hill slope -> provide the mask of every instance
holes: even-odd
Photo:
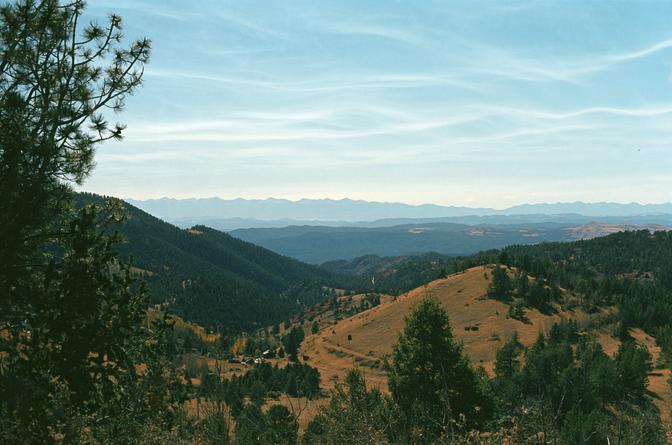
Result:
[[[380,305],[323,329],[316,335],[305,338],[302,351],[310,357],[309,363],[321,370],[326,381],[332,381],[335,374],[341,380],[346,371],[356,365],[363,366],[367,379],[382,389],[386,389],[386,375],[381,363],[390,354],[399,334],[403,328],[405,317],[420,300],[432,297],[438,299],[448,312],[455,336],[464,343],[465,349],[474,363],[492,372],[496,350],[517,331],[523,344],[532,344],[540,331],[545,331],[562,318],[574,318],[586,325],[599,316],[588,314],[581,310],[559,312],[552,315],[545,315],[535,309],[528,309],[525,314],[530,321],[526,323],[508,317],[508,305],[496,300],[484,298],[489,284],[490,267],[478,266],[417,288],[395,299],[386,299]]]
[[[152,301],[156,303],[170,303],[171,309],[182,317],[211,329],[236,330],[274,323],[281,320],[299,309],[302,304],[312,304],[321,299],[321,285],[330,275],[325,271],[203,226],[183,230],[162,221],[126,203],[128,218],[117,228],[127,241],[117,248],[122,257],[133,256],[133,263],[149,285]],[[89,194],[79,194],[76,199],[78,205],[90,203],[102,204],[105,198]]]
[[[300,349],[310,365],[319,369],[325,385],[330,388],[337,382],[343,380],[348,370],[357,367],[362,371],[369,385],[387,392],[387,375],[383,364],[391,355],[393,347],[404,326],[405,318],[414,306],[425,298],[436,298],[448,312],[454,336],[464,345],[465,351],[474,365],[482,366],[492,377],[497,350],[516,332],[521,343],[526,346],[533,345],[540,332],[547,334],[552,325],[563,319],[576,319],[580,331],[600,342],[606,353],[613,356],[618,349],[620,341],[612,336],[613,329],[612,318],[613,308],[604,308],[599,312],[588,313],[578,307],[572,310],[556,307],[556,312],[544,314],[534,308],[526,308],[526,322],[510,318],[508,314],[508,304],[484,297],[491,279],[491,266],[477,266],[417,288],[395,299],[385,297],[379,305],[331,325],[324,325],[318,333],[308,336]],[[652,395],[652,401],[658,406],[663,421],[669,425],[672,420],[670,408],[672,404],[672,392],[667,382],[672,374],[668,368],[654,371],[650,376],[648,388]],[[632,337],[651,351],[656,362],[662,352],[653,338],[640,328],[630,330]],[[564,290],[564,302],[576,299],[573,295]]]

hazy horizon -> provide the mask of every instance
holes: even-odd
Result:
[[[457,203],[449,203],[422,201],[411,202],[396,200],[375,200],[359,199],[348,197],[344,197],[288,198],[273,196],[254,198],[233,197],[229,198],[213,195],[209,196],[187,196],[183,197],[163,196],[148,198],[136,198],[128,196],[115,196],[124,200],[137,201],[182,200],[203,200],[218,199],[226,201],[244,200],[247,201],[286,201],[290,202],[313,201],[351,201],[384,204],[400,204],[412,206],[434,205],[438,206],[447,207],[490,208],[497,210],[503,210],[508,208],[529,205],[548,205],[579,204],[596,205],[601,204],[632,205],[651,206],[658,205],[671,204],[672,200],[655,202],[629,201],[586,201],[582,200],[570,201],[547,201],[533,202],[523,201],[504,206],[479,206]]]
[[[101,145],[96,156],[97,167],[83,190],[137,198],[208,196],[257,199],[273,195],[289,199],[333,197],[369,200],[503,208],[523,202],[668,202],[672,188],[672,84],[671,80],[672,36],[667,18],[672,14],[672,3],[624,3],[516,1],[512,2],[400,2],[380,4],[368,1],[334,2],[200,2],[124,0],[90,0],[88,18],[97,19],[114,10],[123,17],[127,37],[147,36],[153,40],[153,56],[145,72],[144,87],[128,100],[127,110],[119,119],[128,125],[124,142]]]

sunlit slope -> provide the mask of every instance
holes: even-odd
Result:
[[[526,314],[529,322],[525,323],[508,317],[508,304],[484,297],[489,284],[490,268],[486,266],[479,266],[430,283],[407,293],[394,300],[387,300],[378,306],[325,328],[316,334],[306,338],[302,347],[303,354],[309,357],[308,362],[320,370],[325,386],[331,386],[337,379],[342,379],[348,369],[357,366],[361,368],[370,384],[386,390],[387,386],[383,360],[391,354],[393,346],[403,328],[405,317],[416,304],[426,298],[435,297],[445,307],[449,315],[454,334],[464,345],[466,351],[474,364],[483,366],[488,372],[492,373],[497,349],[517,330],[521,343],[531,345],[541,331],[545,332],[562,317],[577,319],[580,325],[587,325],[594,316],[579,310],[558,312],[552,315],[545,315],[534,309],[527,309]]]

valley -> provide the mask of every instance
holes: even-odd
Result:
[[[672,2],[531,1],[331,2],[4,0],[0,6],[0,445],[672,445],[672,177],[670,67]]]
[[[313,400],[282,395],[268,400],[266,408],[276,404],[283,404],[298,415],[300,431],[304,431],[310,422],[328,402],[328,394],[343,382],[351,369],[359,369],[368,387],[389,394],[386,364],[390,362],[393,348],[412,309],[425,299],[436,299],[448,314],[455,338],[463,347],[472,364],[483,369],[490,378],[494,378],[497,351],[515,335],[522,345],[530,348],[542,333],[547,336],[553,326],[564,320],[576,320],[579,336],[599,342],[607,355],[616,356],[621,341],[615,338],[614,308],[604,308],[597,312],[588,313],[579,307],[579,297],[563,290],[562,305],[555,305],[551,313],[545,313],[533,308],[526,308],[524,321],[512,318],[508,315],[510,305],[487,297],[488,289],[492,282],[493,264],[474,267],[428,283],[399,296],[380,295],[380,304],[342,319],[335,319],[332,304],[316,306],[281,330],[280,335],[286,334],[289,329],[303,329],[308,333],[302,343],[299,352],[300,361],[319,370],[324,391],[321,397]],[[672,389],[668,381],[672,375],[670,369],[656,368],[648,374],[648,400],[656,406],[665,425],[672,425]],[[222,378],[227,379],[242,375],[255,365],[232,364],[211,359],[201,358],[207,362],[211,371],[217,370]],[[661,350],[654,337],[638,327],[629,331],[633,339],[651,352],[653,363],[660,363]],[[338,307],[347,308],[364,301],[364,295],[340,297]],[[283,367],[291,363],[287,358],[268,360],[272,365]],[[310,333],[311,320],[319,325],[318,332]],[[190,407],[193,416],[196,402],[192,401]],[[199,379],[192,379],[194,385],[200,385]],[[510,269],[509,274],[513,277],[517,271]]]
[[[657,271],[655,260],[669,261],[663,250],[652,250],[655,239],[667,236],[667,226],[595,223],[566,227],[557,224],[548,227],[474,226],[440,223],[371,229],[355,228],[296,227],[234,231],[233,235],[257,232],[265,242],[303,240],[314,255],[343,253],[342,233],[366,253],[378,242],[398,254],[405,242],[399,233],[419,241],[417,245],[442,246],[435,236],[440,233],[458,243],[466,237],[486,241],[481,252],[453,257],[434,253],[387,256],[369,255],[324,263],[324,267],[310,266],[201,225],[182,230],[127,205],[129,216],[120,229],[126,240],[119,252],[134,252],[136,275],[148,283],[156,310],[177,314],[172,348],[178,352],[175,358],[183,384],[188,383],[196,396],[184,406],[196,422],[213,409],[206,391],[211,391],[213,374],[226,383],[246,378],[262,365],[282,369],[300,363],[320,373],[319,395],[308,397],[269,389],[262,398],[264,411],[281,404],[296,416],[300,434],[328,407],[334,391],[341,387],[352,369],[359,370],[368,388],[389,395],[388,375],[394,347],[410,314],[422,301],[436,300],[448,315],[452,332],[472,365],[496,381],[498,352],[515,339],[523,349],[533,349],[540,335],[549,336],[555,327],[571,320],[582,342],[594,341],[615,361],[620,353],[621,308],[628,302],[615,299],[609,290],[589,291],[586,286],[595,286],[596,277],[606,285],[627,276],[634,285],[652,275],[663,284],[668,270]],[[650,352],[653,368],[648,372],[646,401],[656,407],[664,426],[671,426],[672,393],[669,367],[670,347],[665,329],[642,320],[629,326],[627,335]],[[505,295],[495,296],[493,288],[499,261],[504,262],[507,280],[512,283]],[[295,361],[289,357],[288,339],[297,332],[301,333]],[[612,262],[626,248],[635,263]],[[249,321],[239,314],[217,315],[222,310],[244,311],[249,304]],[[81,205],[104,202],[97,197],[80,195]],[[512,239],[534,238],[534,244],[512,243]],[[258,397],[252,387],[244,386],[248,398]],[[589,270],[590,282],[575,271]],[[548,243],[561,235],[564,243]],[[327,243],[313,236],[332,237]],[[501,244],[501,250],[485,250]],[[297,238],[282,238],[286,232]],[[377,242],[375,233],[384,234]],[[664,336],[656,340],[653,333]]]

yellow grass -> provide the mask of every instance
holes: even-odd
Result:
[[[219,334],[209,333],[201,326],[193,322],[187,321],[176,315],[172,314],[169,316],[173,321],[176,328],[188,329],[195,333],[200,339],[206,342],[213,343],[217,341],[219,337]],[[150,308],[147,312],[147,320],[149,321],[163,317],[163,312],[155,308]]]
[[[343,381],[348,371],[355,367],[361,370],[369,386],[388,393],[386,373],[383,364],[385,360],[391,360],[392,349],[405,323],[405,318],[416,304],[427,298],[436,298],[448,312],[455,337],[462,343],[473,364],[482,367],[492,376],[496,352],[517,330],[520,341],[527,346],[531,345],[541,332],[547,333],[551,326],[563,317],[576,319],[581,329],[587,329],[590,335],[598,340],[607,354],[613,357],[621,344],[607,329],[594,322],[611,311],[590,315],[582,310],[562,311],[549,316],[533,309],[526,309],[527,323],[508,318],[508,304],[484,297],[491,277],[491,267],[479,266],[417,288],[397,298],[384,296],[378,306],[337,322],[328,313],[316,314],[321,330],[316,334],[307,336],[301,347],[300,356],[308,356],[307,363],[319,370],[324,388],[331,389],[339,382]],[[657,370],[649,376],[649,389],[666,425],[672,425],[672,390],[667,382],[672,373],[668,370]],[[268,401],[266,407],[281,403],[299,416],[300,429],[304,429],[320,407],[328,402],[328,398],[310,401],[282,396],[279,400]],[[247,372],[251,368],[241,364],[232,364],[221,360],[207,359],[210,370],[219,369],[222,377],[227,378]],[[636,341],[647,346],[656,363],[661,351],[653,338],[640,329],[634,329],[632,334]],[[288,359],[270,359],[271,364],[286,366]],[[340,297],[345,303],[350,297],[354,303],[359,302],[364,296]],[[306,322],[304,326],[308,334],[311,322]],[[478,330],[466,329],[477,326]]]
[[[268,400],[263,407],[264,413],[274,405],[282,405],[288,408],[290,412],[296,416],[299,424],[299,432],[302,434],[310,422],[318,413],[319,409],[329,403],[329,398],[322,398],[311,400],[303,398],[290,397],[284,394],[277,400]]]
[[[302,434],[312,419],[317,415],[320,408],[329,403],[329,398],[324,398],[312,400],[304,398],[289,397],[283,394],[279,399],[274,399],[268,400],[262,407],[262,411],[267,412],[273,405],[284,405],[297,418],[299,433]],[[184,402],[183,408],[188,416],[194,419],[203,419],[210,413],[216,411],[217,406],[216,402],[203,399],[191,399]],[[229,411],[225,404],[220,407],[229,423],[232,433],[235,433],[235,421]]]
[[[657,369],[649,375],[649,381],[648,388],[654,395],[653,400],[660,412],[661,419],[665,425],[672,425],[672,388],[669,383],[672,373],[669,369]],[[640,329],[632,329],[631,336],[639,343],[645,345],[652,355],[653,363],[657,363],[661,353],[661,349],[656,343],[654,338]]]
[[[648,389],[651,393],[653,402],[659,410],[662,423],[667,427],[668,435],[667,441],[672,444],[672,388],[670,384],[670,380],[672,376],[670,369],[655,369],[648,375]],[[655,338],[641,329],[630,329],[630,334],[636,342],[645,346],[652,355],[652,361],[654,365],[658,362],[661,352],[661,348],[656,343]],[[598,332],[596,337],[608,355],[613,356],[616,354],[620,345],[620,341],[604,332]]]
[[[343,379],[348,370],[355,366],[362,370],[369,385],[387,391],[386,373],[381,365],[383,360],[391,355],[393,347],[404,325],[406,316],[416,304],[426,298],[435,297],[448,312],[455,337],[462,343],[473,364],[482,366],[492,375],[496,351],[517,331],[521,342],[526,345],[532,344],[540,332],[545,332],[563,317],[576,319],[582,325],[589,325],[592,317],[583,311],[561,312],[550,316],[533,309],[525,310],[530,323],[525,323],[508,317],[508,305],[495,300],[484,298],[489,283],[490,267],[480,266],[433,282],[411,291],[394,300],[386,299],[378,306],[325,328],[315,335],[308,336],[302,345],[302,353],[310,357],[308,363],[320,370],[325,386],[333,387],[334,383]],[[465,327],[477,327],[478,330],[465,330]]]

